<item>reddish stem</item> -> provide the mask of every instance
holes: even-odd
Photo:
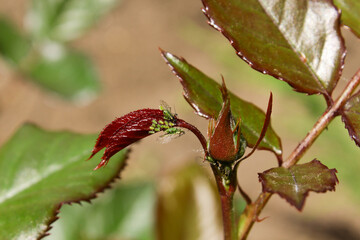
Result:
[[[236,174],[236,169],[231,171],[230,176],[227,178],[221,170],[218,165],[211,164],[211,166],[214,174],[220,196],[222,211],[223,222],[224,234],[224,240],[236,240],[237,236],[237,230],[235,222],[234,210],[233,203],[233,197],[236,190],[237,183]],[[225,183],[226,179],[231,181],[227,184]]]

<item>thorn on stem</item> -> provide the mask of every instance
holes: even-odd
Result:
[[[260,219],[257,215],[256,220],[256,222],[261,222],[268,218],[270,217],[268,216],[267,216],[263,218]]]

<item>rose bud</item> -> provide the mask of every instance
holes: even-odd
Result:
[[[222,108],[216,121],[212,118],[209,123],[208,133],[210,139],[208,145],[208,150],[210,157],[214,160],[228,162],[234,161],[240,158],[244,154],[246,146],[246,140],[241,136],[240,123],[240,118],[237,125],[232,117],[230,109],[230,101],[226,87],[224,81],[221,88],[223,103]]]

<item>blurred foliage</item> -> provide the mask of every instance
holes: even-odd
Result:
[[[107,191],[98,198],[93,200],[91,204],[85,203],[81,205],[66,205],[62,206],[61,211],[59,215],[60,219],[54,224],[49,236],[44,239],[51,240],[95,240],[118,239],[150,240],[155,239],[155,211],[156,193],[154,184],[150,182],[136,181],[138,182],[126,182],[121,184],[117,184],[111,191]]]
[[[202,239],[213,240],[221,239],[221,219],[220,203],[215,182],[209,180],[208,174],[203,170],[205,169],[197,164],[192,164],[172,172],[160,182],[159,195],[157,205],[157,239],[162,240],[183,240],[181,239],[193,240]]]
[[[342,12],[341,19],[342,23],[347,26],[359,37],[360,37],[360,13],[359,15],[360,9],[360,2],[357,0],[334,0],[334,4],[340,9],[341,9],[341,14]]]
[[[10,21],[2,16],[0,16],[0,53],[9,61],[14,65],[19,64],[22,59],[28,54],[30,48],[30,44],[29,40],[24,37],[12,24]]]
[[[71,239],[82,240],[128,239],[139,240],[166,239],[201,239],[216,240],[221,238],[221,215],[215,183],[211,180],[205,168],[196,163],[190,163],[162,177],[159,184],[148,180],[140,179],[118,183],[111,191],[106,191],[100,198],[93,200],[91,204],[63,206],[59,215],[60,219],[53,224],[53,228],[45,239],[54,240]],[[237,210],[244,208],[244,201],[237,198],[236,203]]]
[[[32,81],[40,85],[45,89],[55,93],[66,99],[87,101],[93,98],[100,89],[99,79],[96,71],[90,59],[85,55],[69,48],[66,44],[69,41],[81,36],[118,2],[118,0],[104,0],[100,1],[94,0],[33,0],[26,17],[27,34],[23,34],[21,30],[16,28],[11,21],[0,15],[0,54],[12,64],[14,69],[30,77]]]
[[[18,131],[0,150],[0,239],[8,240],[13,239],[35,239],[46,233],[49,224],[55,220],[56,211],[63,202],[74,202],[95,198],[95,193],[103,190],[118,176],[124,165],[127,151],[123,151],[117,155],[107,168],[94,174],[92,170],[100,160],[98,156],[92,161],[85,161],[90,155],[92,145],[97,136],[91,135],[84,135],[67,132],[49,132],[30,124],[22,126]]]
[[[67,98],[84,101],[91,100],[99,89],[100,85],[98,81],[98,77],[96,72],[87,56],[71,49],[65,49],[60,46],[54,46],[54,48],[59,48],[58,56],[52,59],[46,58],[46,56],[38,58],[27,68],[29,76],[37,82],[40,85],[47,89],[58,93]]]
[[[63,42],[75,39],[80,36],[93,25],[100,17],[106,13],[115,5],[118,0],[32,0],[32,5],[27,14],[26,21],[27,28],[34,39],[48,39],[52,41]]]

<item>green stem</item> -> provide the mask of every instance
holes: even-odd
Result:
[[[322,132],[336,116],[338,116],[342,108],[353,92],[360,83],[360,68],[356,73],[347,85],[337,100],[331,105],[328,108],[315,124],[303,140],[298,145],[287,159],[287,160],[283,162],[282,167],[288,168],[296,164],[300,159],[312,145],[317,138]],[[253,225],[258,219],[258,217],[272,195],[273,194],[267,193],[261,193],[255,201],[254,203],[247,205],[247,206],[241,216],[238,225],[239,233],[238,235],[239,239],[244,240],[246,239]]]

